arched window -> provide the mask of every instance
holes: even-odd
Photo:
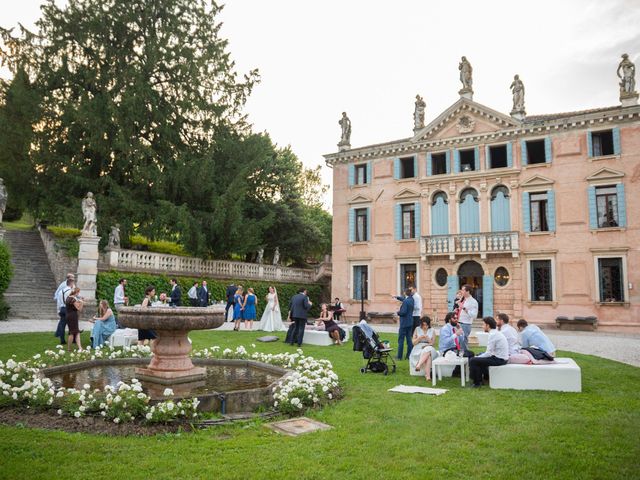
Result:
[[[460,233],[478,233],[480,229],[479,226],[479,200],[477,191],[472,188],[466,188],[461,192],[460,197],[459,215],[460,221]]]
[[[507,231],[511,231],[510,218],[510,197],[508,189],[503,185],[498,185],[491,191],[491,230],[494,232]]]
[[[431,235],[449,235],[448,218],[448,198],[445,192],[438,192],[432,197],[431,212]]]

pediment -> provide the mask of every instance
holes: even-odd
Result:
[[[607,167],[603,167],[587,177],[585,178],[589,182],[595,182],[605,180],[619,179],[625,176],[624,173]]]
[[[361,194],[357,194],[349,200],[348,204],[372,203],[372,199],[369,197],[365,195]]]
[[[555,181],[541,175],[534,175],[520,184],[520,187],[525,188],[533,188],[552,185]]]
[[[501,113],[471,100],[461,98],[426,126],[415,134],[411,141],[432,140],[495,132],[520,126],[520,122],[507,115]]]
[[[393,196],[394,199],[410,199],[419,198],[421,194],[417,191],[411,189],[405,188]]]

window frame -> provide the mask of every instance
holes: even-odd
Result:
[[[556,276],[555,258],[548,256],[533,257],[527,258],[527,298],[530,303],[539,304],[549,304],[557,302],[556,283],[557,285]],[[533,271],[532,262],[536,261],[550,261],[550,269],[551,275],[550,279],[551,283],[551,299],[539,300],[532,298],[533,290]]]
[[[354,186],[362,185],[366,185],[370,183],[368,180],[369,175],[367,170],[368,170],[368,163],[362,163],[360,164],[354,164]],[[362,182],[359,181],[359,174],[360,170],[364,172],[364,178]]]
[[[459,173],[477,172],[478,170],[475,169],[475,165],[477,160],[476,156],[478,153],[475,146],[470,148],[458,149],[458,154],[460,171]],[[471,152],[473,157],[471,164],[472,169],[471,167],[468,171],[463,168],[463,163],[462,154],[467,152]]]
[[[365,296],[364,301],[366,302],[370,301],[371,295],[370,296],[371,280],[371,269],[369,263],[352,263],[351,266],[350,273],[351,279],[349,288],[350,292],[350,298],[355,301],[359,302],[363,301],[359,298],[356,298],[355,291],[355,271],[357,267],[359,268],[366,267],[366,281]]]
[[[529,233],[545,233],[550,232],[548,220],[547,216],[548,202],[548,191],[537,191],[535,192],[529,192]],[[538,204],[544,202],[542,208],[538,208],[538,216],[540,216],[540,230],[534,230],[533,225],[534,211],[533,207],[534,203],[533,196],[535,195],[545,195],[545,200],[535,200],[535,203]],[[545,229],[542,228],[543,223],[541,218],[544,218]]]
[[[547,162],[546,153],[546,137],[541,138],[525,139],[526,157],[527,161],[526,166],[537,165],[541,165],[551,163],[551,158]],[[531,156],[529,150],[529,143],[535,143],[539,143],[538,142],[542,143],[543,157],[543,161],[533,162],[531,160]]]
[[[620,228],[619,209],[618,204],[619,200],[618,196],[617,185],[595,185],[596,217],[597,225],[597,229],[616,228]],[[600,211],[599,198],[605,198],[605,209],[608,209],[608,199],[612,196],[615,200],[613,211],[615,225],[600,225]],[[613,190],[613,193],[604,193],[598,194],[598,190],[602,190],[604,189],[609,189]],[[606,218],[606,210],[604,215]]]
[[[599,130],[589,132],[591,136],[592,156],[593,158],[602,157],[609,157],[615,155],[614,140],[614,134],[613,127],[609,129]],[[602,142],[600,138],[603,134],[608,134],[612,137],[610,139],[611,149],[611,153],[603,153],[602,148]],[[596,143],[595,141],[596,135],[599,139],[598,145],[600,149],[600,153],[596,153]]]
[[[431,167],[431,174],[432,176],[437,175],[446,175],[447,173],[447,152],[445,151],[440,152],[431,153],[430,155]],[[444,161],[443,165],[445,170],[441,173],[434,173],[435,171],[435,157],[442,157],[440,156],[444,157]]]
[[[408,265],[413,265],[415,268],[415,277],[414,281],[416,289],[419,291],[419,267],[420,263],[417,259],[413,259],[405,258],[397,263],[397,282],[398,292],[402,295],[404,291],[403,284],[403,266]]]
[[[623,305],[629,303],[629,286],[627,262],[627,255],[623,252],[612,252],[610,253],[594,255],[594,273],[595,285],[594,294],[595,296],[594,301],[600,305]],[[621,288],[623,297],[623,301],[607,302],[602,300],[601,293],[601,278],[599,264],[599,259],[609,259],[612,258],[621,259],[622,272],[621,277]]]
[[[413,179],[418,177],[418,173],[416,167],[417,160],[415,155],[411,155],[413,156],[398,157],[399,165],[399,176],[398,180],[402,180]],[[413,170],[413,176],[404,176],[405,170],[405,163],[408,163],[410,161],[411,163],[411,167]]]
[[[501,168],[509,168],[508,155],[508,143],[503,144],[493,144],[487,146],[488,158],[485,159],[485,169],[490,170]],[[498,148],[504,148],[505,158],[504,156],[505,165],[500,167],[493,167],[493,160],[492,149],[496,149]]]
[[[415,203],[400,203],[400,209],[401,235],[400,240],[412,240],[416,239],[416,214]],[[405,236],[405,207],[410,216],[409,221],[409,230],[410,234],[409,236]]]

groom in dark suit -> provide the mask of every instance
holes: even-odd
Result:
[[[228,318],[228,313],[230,308],[233,308],[234,304],[234,296],[237,290],[237,286],[234,284],[232,284],[226,287],[226,295],[227,303],[225,309],[225,319]],[[233,322],[233,320],[230,321]]]
[[[175,278],[170,279],[171,287],[169,306],[173,306],[177,306],[175,307],[181,306],[182,293],[180,287],[177,282]]]
[[[292,337],[291,346],[295,342],[300,347],[302,344],[306,323],[308,316],[308,312],[312,305],[312,303],[308,298],[306,289],[302,287],[298,291],[298,293],[291,298],[289,309],[289,317],[295,324],[295,326]]]

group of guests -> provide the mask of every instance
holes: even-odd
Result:
[[[486,352],[476,355],[467,348],[472,325],[478,314],[478,303],[471,294],[472,289],[471,285],[464,285],[455,297],[453,310],[445,315],[445,324],[440,331],[438,349],[435,348],[435,331],[428,316],[420,317],[422,309],[422,299],[414,287],[406,289],[403,296],[393,296],[402,302],[398,315],[400,319],[398,338],[398,359],[403,359],[404,343],[408,343],[406,358],[410,360],[410,367],[418,371],[424,370],[426,380],[431,381],[431,364],[434,359],[452,350],[459,356],[469,357],[470,376],[473,381],[473,387],[481,387],[484,379],[488,379],[488,370],[490,366],[497,366],[509,363],[519,363],[526,364],[552,361],[555,355],[555,346],[540,328],[521,318],[517,323],[517,329],[510,325],[509,315],[500,312],[495,318],[488,316],[483,318],[483,329],[488,335]]]

